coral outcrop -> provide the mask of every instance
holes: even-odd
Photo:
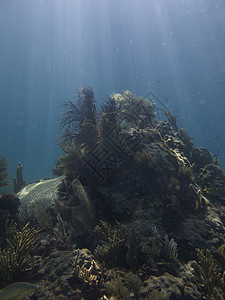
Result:
[[[90,88],[82,86],[78,91],[77,100],[65,104],[61,125],[62,134],[59,138],[59,143],[66,154],[58,159],[54,172],[62,177],[41,182],[24,188],[18,195],[21,201],[21,215],[39,225],[44,223],[43,240],[39,253],[39,261],[34,262],[39,270],[32,278],[42,286],[37,293],[39,300],[48,295],[54,299],[115,299],[179,299],[204,299],[206,293],[211,300],[223,293],[223,284],[225,264],[225,205],[225,177],[223,171],[208,149],[194,147],[193,141],[183,128],[179,129],[175,116],[167,108],[157,96],[150,92],[145,98],[136,96],[127,90],[122,94],[111,94],[98,112],[93,92]],[[155,101],[165,110],[165,120],[157,120]],[[215,271],[213,276],[216,289],[208,288],[208,282],[213,278],[206,276],[207,270]],[[196,252],[196,248],[208,249],[206,253],[202,250]],[[211,255],[218,261],[218,269],[213,259]],[[151,95],[151,102],[146,98]]]

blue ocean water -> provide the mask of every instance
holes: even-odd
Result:
[[[72,99],[76,94],[76,89],[82,84],[93,88],[99,106],[109,94],[129,89],[133,93],[143,96],[149,91],[154,92],[177,117],[179,127],[184,127],[190,136],[194,138],[195,145],[208,148],[212,153],[217,154],[223,168],[225,170],[225,141],[224,137],[225,123],[225,0],[69,0],[0,0],[0,154],[8,157],[10,180],[15,176],[15,170],[18,162],[22,161],[24,177],[27,183],[51,176],[51,171],[61,151],[56,140],[59,130],[61,109],[59,104]]]

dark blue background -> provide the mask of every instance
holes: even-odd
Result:
[[[184,127],[193,138],[196,146],[204,146],[214,153],[220,149],[219,159],[225,168],[225,141],[224,137],[225,125],[225,6],[224,0],[88,0],[0,0],[0,154],[7,156],[10,163],[9,169],[11,181],[17,164],[20,160],[24,167],[24,176],[27,183],[46,177],[51,176],[51,170],[57,158],[61,153],[56,141],[61,110],[60,105],[63,101],[72,100],[80,84],[92,86],[99,104],[111,93],[129,89],[133,93],[144,96],[151,89],[163,102],[169,97],[167,103],[172,112],[178,116],[179,127]]]

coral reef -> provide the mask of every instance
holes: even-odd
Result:
[[[193,299],[222,299],[224,291],[224,275],[213,258],[217,259],[224,270],[225,264],[225,205],[225,176],[218,162],[207,149],[194,147],[194,143],[183,128],[179,129],[176,118],[156,95],[150,92],[143,98],[126,91],[122,94],[111,94],[98,112],[93,92],[90,88],[83,86],[78,89],[78,98],[73,102],[65,103],[61,124],[61,134],[58,141],[65,154],[58,159],[53,173],[61,177],[29,185],[17,194],[21,202],[19,218],[32,221],[34,225],[44,226],[41,243],[37,250],[37,256],[31,264],[36,272],[31,273],[32,280],[40,285],[40,290],[36,292],[38,299],[102,299]],[[155,104],[146,97],[159,103],[165,111],[166,120],[157,121]],[[196,248],[209,250],[205,253],[201,250],[196,252]]]

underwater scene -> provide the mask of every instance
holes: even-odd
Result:
[[[0,0],[0,300],[36,300],[40,299],[107,300],[225,299],[225,106],[225,0]]]

